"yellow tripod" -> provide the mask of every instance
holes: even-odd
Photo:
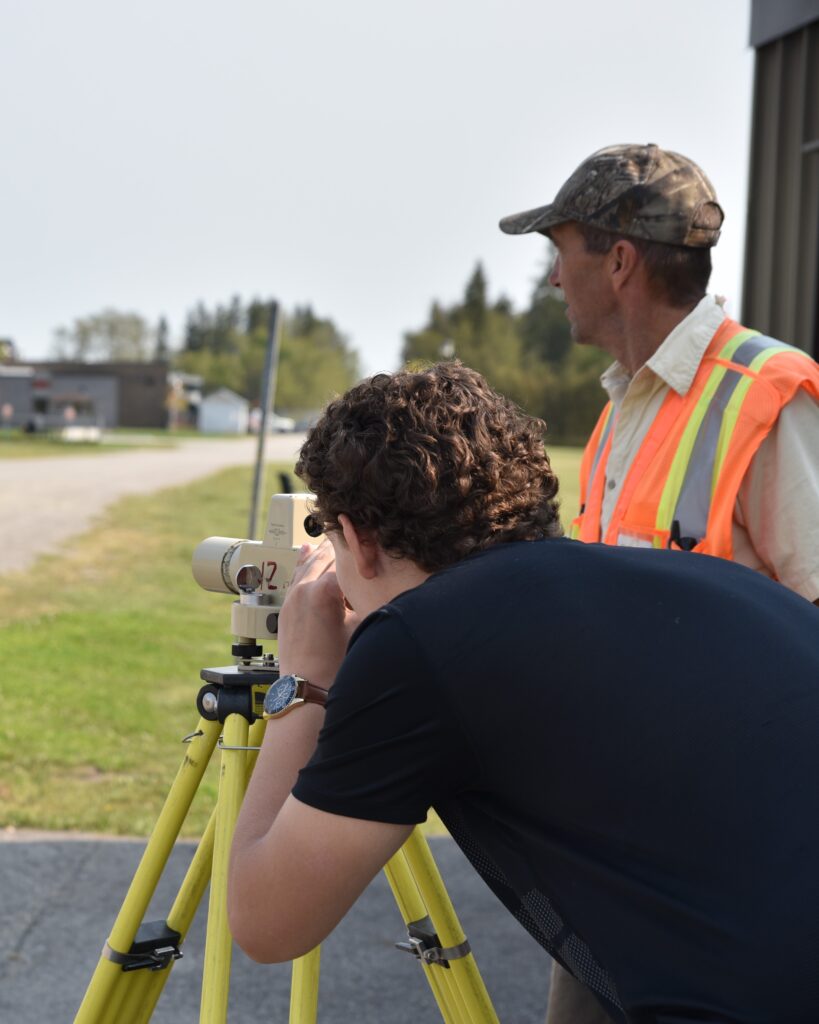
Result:
[[[205,683],[196,700],[201,717],[159,817],[75,1019],[75,1024],[143,1024],[151,1017],[208,883],[210,891],[200,1010],[201,1024],[222,1024],[226,1021],[232,944],[227,921],[226,898],[229,853],[235,824],[264,730],[262,711],[267,688],[279,677],[274,656],[264,654],[256,638],[275,639],[283,596],[297,563],[301,544],[317,536],[311,525],[306,495],[273,495],[262,542],[212,536],[198,545],[193,558],[193,576],[204,589],[240,595],[231,610],[235,665],[201,671]],[[497,1018],[426,841],[417,829],[384,869],[408,931],[408,941],[398,945],[418,957],[447,1024],[497,1024]],[[142,921],[217,743],[221,750],[221,770],[217,805],[165,920],[150,922]],[[312,1024],[316,1021],[319,967],[319,948],[293,963],[290,1024]]]
[[[200,1010],[200,1024],[222,1024],[226,1021],[232,944],[226,913],[227,866],[232,834],[265,725],[258,714],[274,670],[245,672],[232,666],[228,669],[202,670],[207,683],[197,701],[202,715],[166,800],[75,1019],[75,1024],[139,1024],[149,1021],[183,943],[207,884],[211,882]],[[448,1024],[497,1024],[497,1017],[425,839],[418,829],[384,869],[407,929],[407,942],[398,944],[418,957],[443,1017]],[[222,750],[218,802],[165,921],[143,922],[143,918],[216,745]],[[289,1024],[314,1024],[317,1015],[320,948],[293,962]],[[220,716],[219,707],[230,709]]]

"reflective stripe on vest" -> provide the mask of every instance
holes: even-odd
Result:
[[[732,557],[730,527],[738,487],[754,453],[797,386],[805,386],[819,400],[819,369],[808,354],[726,320],[715,334],[686,397],[670,390],[631,463],[606,535],[606,543],[634,543],[702,550],[725,557]],[[599,540],[603,487],[608,453],[606,446],[614,418],[609,411],[607,423],[598,422],[588,446],[583,468],[581,495],[587,505],[572,525],[571,536],[586,540]],[[804,372],[789,360],[777,363],[771,375],[763,371],[770,359],[784,352],[804,363]],[[725,460],[733,442],[732,459]],[[774,383],[753,385],[774,378]]]
[[[704,391],[691,413],[673,462],[657,509],[655,547],[669,545],[664,535],[667,531],[677,534],[672,539],[681,547],[691,549],[705,537],[713,498],[743,402],[747,397],[754,377],[717,362],[710,375]],[[737,364],[757,373],[771,357],[785,350],[811,358],[799,350],[751,330],[739,330],[719,352],[716,358]]]
[[[613,422],[615,418],[613,414],[613,406],[610,402],[607,407],[607,412],[603,428],[601,432],[600,439],[593,459],[589,477],[590,481],[594,480],[595,474],[600,461],[601,456],[610,435]]]

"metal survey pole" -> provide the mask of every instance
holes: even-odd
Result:
[[[259,498],[264,476],[264,452],[267,434],[267,426],[269,413],[274,401],[279,353],[280,338],[279,321],[279,309],[277,301],[271,300],[270,307],[266,356],[262,382],[261,409],[257,453],[249,519],[248,539],[256,539]]]

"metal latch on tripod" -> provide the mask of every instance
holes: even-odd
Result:
[[[446,948],[442,947],[430,917],[428,917],[407,924],[408,942],[394,943],[397,949],[409,953],[426,964],[434,964],[449,969],[449,961],[463,958],[472,951],[467,939],[455,946]]]
[[[183,955],[179,948],[181,934],[169,927],[165,921],[143,922],[139,929],[128,954],[117,952],[106,942],[101,955],[122,967],[123,973],[146,968],[154,971],[161,970]]]

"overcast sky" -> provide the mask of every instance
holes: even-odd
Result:
[[[186,313],[196,303],[276,296],[287,308],[307,303],[336,322],[362,356],[365,372],[397,368],[403,331],[422,326],[432,300],[457,301],[477,260],[484,262],[492,299],[503,293],[521,308],[543,266],[544,246],[539,236],[507,237],[496,228],[499,217],[551,201],[564,179],[592,150],[618,142],[654,142],[693,157],[713,180],[727,217],[714,262],[713,290],[729,296],[729,311],[739,314],[748,166],[753,53],[748,44],[750,0],[688,0],[686,4],[640,0],[553,3],[548,0],[343,0],[231,0],[148,0],[128,4],[111,0],[0,0],[0,210],[0,336],[12,336],[27,359],[48,357],[54,328],[106,307],[169,319],[174,342],[180,341]]]

